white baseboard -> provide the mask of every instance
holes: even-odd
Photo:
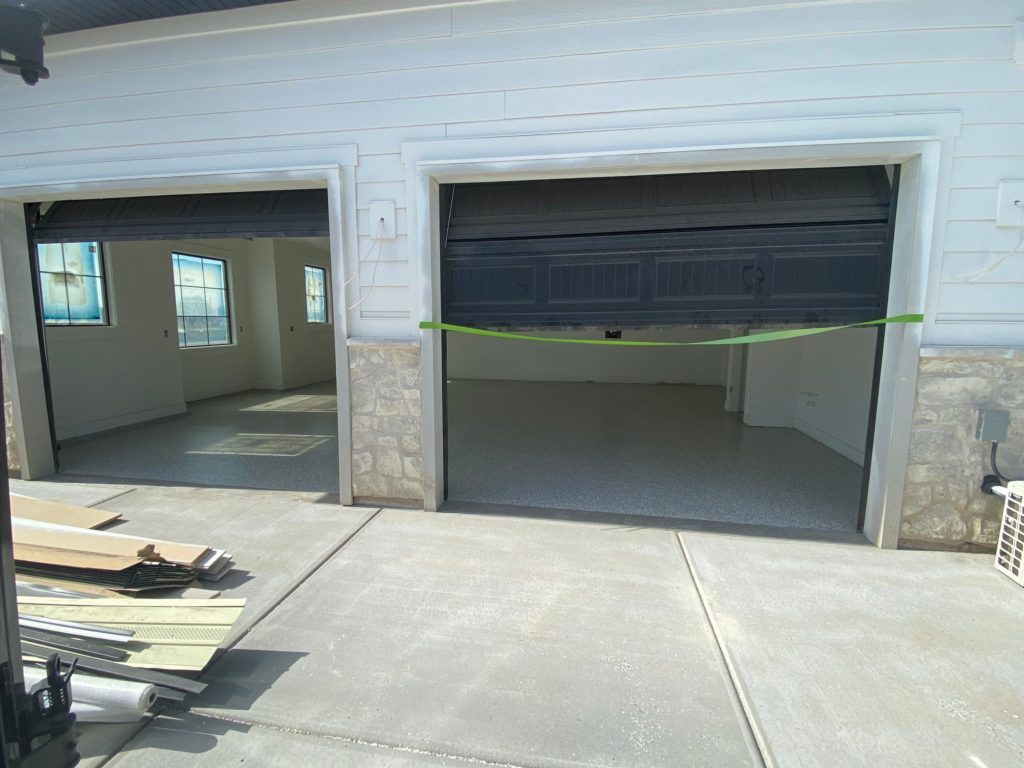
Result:
[[[185,402],[173,404],[131,413],[117,415],[97,420],[75,424],[57,427],[57,436],[58,440],[73,438],[105,431],[134,424],[181,414],[187,412]]]
[[[769,415],[763,416],[745,411],[743,418],[744,425],[754,427],[794,428],[795,424],[795,417],[789,416]]]
[[[795,417],[793,426],[800,432],[817,441],[861,466],[864,466],[864,452],[862,448],[857,448],[809,423]]]

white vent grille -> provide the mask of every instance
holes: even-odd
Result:
[[[1008,484],[1008,493],[1006,498],[997,548],[995,565],[997,569],[1007,575],[1019,584],[1024,585],[1024,482],[1016,481]]]

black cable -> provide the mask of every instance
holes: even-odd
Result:
[[[1002,474],[999,470],[996,463],[997,455],[998,442],[993,441],[991,445],[990,460],[991,469],[1001,482],[1005,484],[1014,479]]]

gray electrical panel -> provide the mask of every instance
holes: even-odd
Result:
[[[976,439],[985,442],[1002,442],[1006,440],[1009,424],[1009,411],[994,409],[981,409],[979,415],[976,432]]]

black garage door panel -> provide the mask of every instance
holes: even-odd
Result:
[[[851,221],[885,221],[891,194],[884,168],[871,168],[807,169],[591,179],[580,179],[461,185],[455,186],[452,211],[447,224],[448,243],[489,239],[720,227]]]
[[[876,318],[883,309],[888,273],[889,191],[882,168],[789,171],[712,175],[707,184],[697,185],[698,176],[467,185],[447,189],[451,206],[443,263],[443,319],[458,324],[495,327],[588,324],[642,325],[668,323],[849,322]],[[693,223],[713,213],[716,223],[731,218],[733,226],[692,227]],[[752,201],[756,209],[736,210],[737,200]],[[580,234],[590,214],[592,231]],[[621,215],[633,204],[630,217]]]
[[[185,237],[196,238],[327,236],[329,231],[327,193],[322,189],[304,189],[251,192],[178,195],[62,201],[51,204],[34,223],[34,240],[39,243],[168,239]]]

